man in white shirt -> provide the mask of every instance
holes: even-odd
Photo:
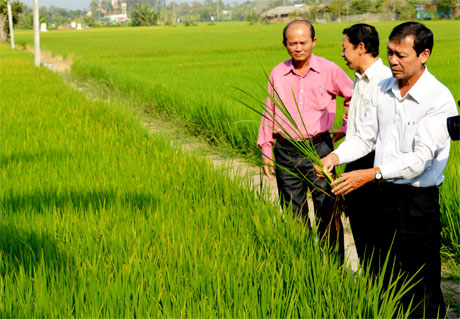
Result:
[[[419,281],[402,300],[403,305],[407,307],[413,297],[411,317],[445,317],[445,306],[440,286],[441,273],[440,250],[440,233],[441,229],[438,187],[444,179],[443,172],[447,163],[450,147],[450,141],[445,119],[458,113],[451,92],[429,72],[425,65],[432,51],[433,43],[433,33],[422,24],[415,22],[406,22],[395,27],[389,37],[387,55],[393,77],[382,81],[374,93],[363,120],[356,133],[343,142],[337,150],[322,159],[325,171],[331,171],[335,165],[352,162],[375,149],[374,168],[363,169],[345,173],[333,183],[333,193],[346,195],[368,183],[377,180],[379,190],[375,197],[375,202],[367,212],[380,222],[372,227],[376,239],[374,257],[383,260],[390,251],[390,266],[394,260],[395,272],[401,271],[409,278],[417,273],[413,282]]]
[[[353,92],[350,104],[346,134],[347,138],[353,136],[364,117],[365,109],[370,102],[374,91],[379,83],[384,79],[393,77],[391,71],[388,67],[384,65],[379,57],[379,36],[377,30],[373,26],[366,24],[356,24],[343,30],[343,44],[342,56],[350,69],[355,70],[355,78],[353,84]],[[373,216],[368,213],[369,208],[374,204],[373,195],[376,192],[371,188],[375,185],[371,183],[364,186],[352,193],[346,196],[346,211],[349,218],[358,255],[361,261],[369,262],[376,261],[376,259],[368,258],[364,258],[366,251],[370,256],[373,250],[365,247],[373,247],[374,234],[373,229],[370,225],[375,223]],[[346,172],[362,169],[373,168],[375,151],[373,151],[363,157],[352,162],[346,165]]]

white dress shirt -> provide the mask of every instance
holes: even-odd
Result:
[[[346,136],[351,136],[356,132],[359,125],[363,119],[366,108],[370,102],[375,89],[378,83],[384,79],[392,77],[392,74],[390,68],[384,65],[381,59],[379,58],[362,74],[355,72],[355,78],[353,84],[353,92],[348,113],[348,118]]]
[[[377,87],[357,133],[345,140],[334,153],[338,156],[340,164],[349,163],[364,156],[375,148],[376,152],[375,156],[374,167],[379,167],[383,177],[387,181],[399,184],[408,184],[419,187],[439,186],[444,179],[442,173],[446,166],[450,148],[450,140],[446,123],[448,117],[457,115],[457,108],[453,97],[449,90],[425,69],[423,74],[405,96],[401,98],[398,79],[392,78],[384,80]]]

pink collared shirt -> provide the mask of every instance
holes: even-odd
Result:
[[[272,71],[269,78],[275,89],[286,106],[290,114],[301,130],[301,137],[288,127],[289,122],[268,96],[266,100],[266,109],[261,122],[258,139],[258,146],[262,149],[263,157],[273,158],[272,151],[276,135],[284,131],[279,126],[276,121],[292,136],[298,139],[316,135],[329,130],[333,127],[336,111],[336,95],[346,98],[344,105],[347,111],[343,118],[343,124],[340,130],[346,133],[347,113],[352,94],[353,82],[341,68],[332,62],[312,54],[307,72],[302,77],[294,67],[291,59],[283,62],[276,66]],[[300,116],[293,97],[293,91],[301,114]],[[268,91],[273,97],[273,90],[269,82]],[[273,112],[276,122],[272,118],[267,111]]]

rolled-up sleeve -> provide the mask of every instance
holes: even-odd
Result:
[[[413,141],[414,146],[407,152],[401,152],[398,159],[381,165],[380,169],[385,179],[401,179],[408,180],[421,175],[424,171],[428,171],[433,167],[435,157],[438,162],[445,162],[444,165],[447,163],[450,140],[446,126],[446,118],[453,113],[448,111],[454,109],[452,105],[445,104],[440,107],[433,108],[426,116],[421,119],[416,128],[416,132]],[[438,154],[441,151],[447,149],[443,156]],[[400,145],[404,142],[400,140]],[[407,134],[401,138],[407,137]]]

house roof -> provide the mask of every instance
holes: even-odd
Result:
[[[282,16],[286,16],[293,12],[302,12],[309,13],[310,11],[310,7],[308,6],[279,6],[274,8],[273,8],[263,13],[262,12],[262,17],[269,17],[274,18]]]

